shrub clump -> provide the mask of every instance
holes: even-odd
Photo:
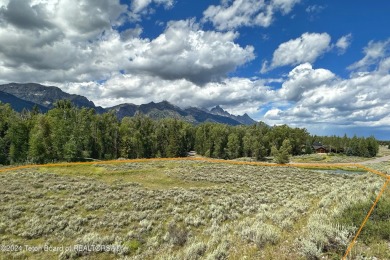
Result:
[[[206,251],[207,247],[205,243],[201,242],[196,242],[198,243],[192,243],[192,244],[188,246],[187,250],[186,248],[184,259],[189,260],[194,260],[201,259],[204,255]]]
[[[342,254],[345,250],[353,234],[354,234],[355,228],[338,224],[333,223],[332,219],[329,215],[324,212],[319,211],[315,213],[310,217],[307,225],[306,236],[300,240],[300,245],[301,253],[309,259],[319,259],[323,253],[329,252],[330,253]]]
[[[280,237],[280,233],[279,229],[272,225],[261,222],[258,222],[251,225],[249,225],[249,222],[244,222],[240,228],[240,233],[242,238],[250,242],[254,243],[260,248],[264,247],[267,243],[271,244],[275,244],[279,241]]]
[[[168,241],[172,244],[176,246],[182,246],[187,242],[188,236],[188,232],[185,227],[180,226],[176,224],[173,222],[171,222],[168,227],[167,238]]]
[[[359,237],[363,242],[367,244],[373,241],[382,239],[390,241],[390,198],[382,197],[377,204],[369,219],[366,223]],[[368,201],[364,202],[356,203],[346,208],[341,214],[339,219],[339,223],[346,225],[351,225],[356,227],[360,226],[365,216],[369,210],[372,204],[372,201]]]

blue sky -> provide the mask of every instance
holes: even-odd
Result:
[[[386,0],[371,1],[269,0],[265,1],[243,0],[186,1],[182,0],[109,0],[0,0],[0,83],[19,82],[33,82],[57,86],[68,92],[86,96],[97,104],[106,107],[124,103],[138,104],[166,100],[181,107],[195,106],[209,108],[220,105],[231,113],[240,114],[247,113],[254,118],[270,124],[288,124],[292,126],[305,127],[314,134],[355,134],[367,136],[372,134],[381,139],[390,139],[390,106],[387,101],[390,97],[390,36],[388,31],[390,2]]]

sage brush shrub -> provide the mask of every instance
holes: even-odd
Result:
[[[142,259],[226,259],[247,255],[248,259],[264,259],[263,251],[268,251],[273,258],[296,259],[297,249],[306,257],[328,257],[332,251],[338,252],[342,250],[349,225],[337,226],[337,216],[353,202],[365,201],[383,185],[383,179],[368,174],[346,176],[326,174],[294,168],[251,166],[176,160],[168,162],[133,163],[93,166],[82,166],[62,168],[42,168],[31,170],[23,170],[0,174],[0,237],[2,244],[29,244],[29,238],[53,245],[66,245],[100,243],[120,246],[117,251],[100,253],[81,251],[71,251],[58,254],[59,259],[71,259],[79,257],[83,259],[115,258]],[[289,236],[287,244],[283,241],[283,255],[275,255],[285,233]],[[5,255],[0,252],[0,258],[10,259],[19,257],[25,259],[27,255]],[[41,259],[47,257],[46,252],[38,252],[32,256]],[[323,221],[311,216],[322,212]],[[302,240],[297,244],[293,243],[299,235]],[[318,203],[323,197],[322,208]]]
[[[344,226],[339,224],[335,224],[332,218],[326,212],[318,211],[309,217],[306,233],[304,238],[302,238],[300,242],[301,246],[301,253],[312,259],[316,254],[316,258],[318,256],[318,252],[335,252],[340,254],[344,252],[350,241],[356,229],[350,226]]]
[[[249,219],[244,222],[239,224],[237,229],[242,238],[246,241],[256,243],[257,247],[261,248],[268,244],[275,244],[279,241],[281,234],[277,227],[263,222],[256,222],[252,224]]]
[[[182,246],[187,242],[188,236],[188,232],[185,227],[181,226],[178,225],[173,222],[171,222],[168,227],[168,239],[171,244],[178,246]]]
[[[186,249],[184,255],[184,259],[187,260],[196,260],[201,259],[204,255],[207,249],[207,245],[205,243],[201,242],[192,242]]]

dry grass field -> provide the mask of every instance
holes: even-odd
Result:
[[[339,223],[338,219],[344,211],[353,204],[372,201],[383,185],[384,179],[374,174],[365,172],[344,174],[337,174],[290,167],[270,167],[177,160],[171,161],[68,166],[64,167],[44,167],[0,173],[0,244],[3,248],[0,252],[1,259],[156,259],[340,259],[358,226]],[[377,248],[369,248],[358,244],[352,252],[353,259],[369,259],[372,255],[384,260],[390,253],[385,241],[376,241]]]

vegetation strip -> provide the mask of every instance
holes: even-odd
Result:
[[[381,172],[376,170],[360,164],[350,163],[339,164],[333,163],[300,163],[280,164],[260,162],[235,161],[219,159],[203,158],[197,158],[180,157],[176,158],[161,158],[139,159],[113,160],[105,161],[83,162],[54,163],[50,164],[35,164],[12,167],[8,168],[0,169],[0,172],[4,172],[23,169],[45,167],[73,166],[74,165],[94,165],[105,164],[128,163],[143,162],[164,161],[181,160],[198,161],[202,161],[214,163],[225,163],[239,165],[253,165],[257,166],[280,167],[295,167],[304,168],[306,167],[321,168],[325,167],[330,168],[335,168],[356,167],[370,172],[390,180],[390,175]]]
[[[366,170],[370,172],[380,176],[386,178],[386,180],[381,190],[377,196],[375,201],[371,207],[360,227],[346,251],[343,260],[347,258],[348,254],[350,253],[358,237],[372,213],[374,209],[390,181],[390,176],[386,174],[363,165],[351,163],[352,164],[334,164],[320,163],[316,164],[306,163],[278,164],[258,162],[232,161],[224,160],[220,159],[200,158],[190,158],[186,157],[184,158],[164,158],[142,159],[116,160],[107,161],[89,162],[60,163],[47,164],[27,165],[20,166],[1,169],[0,168],[0,172],[4,172],[30,168],[49,167],[84,165],[114,164],[143,162],[164,161],[184,160],[191,161],[201,161],[215,163],[223,163],[239,165],[269,166],[270,167],[308,167],[319,168],[323,167],[332,168],[355,167]]]
[[[361,225],[354,238],[348,247],[345,254],[343,258],[343,260],[346,260],[348,255],[352,249],[359,235],[369,218],[378,202],[386,188],[390,180],[390,178],[388,178],[384,184],[375,201],[370,209]]]

